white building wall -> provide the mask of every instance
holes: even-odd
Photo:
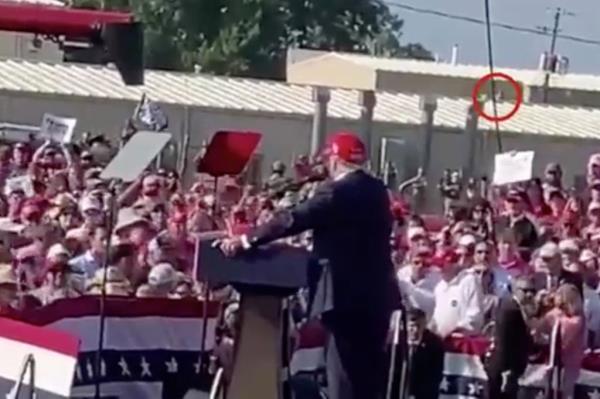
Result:
[[[25,59],[35,61],[62,62],[63,54],[58,44],[48,40],[41,40],[41,47],[37,48],[33,45],[34,34],[18,33],[0,31],[0,58],[12,58]]]
[[[187,128],[191,136],[188,163],[196,155],[204,140],[208,140],[218,130],[236,130],[257,131],[264,135],[258,152],[264,156],[262,164],[264,174],[272,162],[279,159],[289,163],[295,156],[308,152],[312,122],[311,117],[289,116],[232,110],[220,110],[202,109],[169,104],[163,106],[170,119],[170,131],[181,143]],[[78,118],[77,134],[87,130],[96,133],[102,132],[116,139],[120,133],[126,120],[132,114],[136,102],[106,100],[83,97],[49,96],[30,94],[0,92],[0,121],[38,125],[44,112],[49,112],[59,115]],[[587,160],[590,154],[600,151],[600,141],[571,138],[560,138],[538,135],[515,135],[503,134],[504,150],[536,150],[535,172],[541,174],[546,163],[556,161],[563,165],[566,184],[572,184],[575,175],[584,173]],[[461,130],[436,129],[433,139],[428,191],[433,194],[444,169],[463,167],[466,157],[466,140]],[[420,165],[422,134],[419,126],[382,123],[375,122],[373,128],[373,147],[377,147],[382,137],[405,138],[412,169],[415,170]],[[358,121],[329,119],[328,131],[332,132],[341,129],[356,130],[360,127]],[[481,163],[484,174],[487,165],[491,169],[495,147],[495,138],[490,135],[489,154],[477,154],[477,160]]]

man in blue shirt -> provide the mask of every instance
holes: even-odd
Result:
[[[74,272],[82,275],[87,279],[93,278],[96,271],[103,266],[104,259],[106,248],[107,232],[104,227],[96,227],[92,232],[90,239],[90,249],[81,255],[74,258],[69,261],[69,264]]]

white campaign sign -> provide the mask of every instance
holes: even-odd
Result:
[[[72,139],[77,120],[78,119],[72,118],[60,117],[47,113],[43,117],[40,129],[40,137],[56,142],[69,143]]]
[[[6,180],[5,189],[5,195],[9,195],[12,191],[21,190],[28,197],[32,197],[35,193],[33,185],[32,178],[26,174],[22,176],[15,177]]]
[[[533,151],[514,151],[495,155],[495,161],[493,181],[493,185],[502,185],[526,181],[532,179],[533,175],[533,164],[535,152]]]

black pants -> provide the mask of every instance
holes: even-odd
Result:
[[[336,356],[330,356],[327,360],[328,374],[329,378],[347,379],[350,389],[351,398],[343,397],[328,399],[378,399],[383,398],[385,391],[386,363],[385,344],[389,326],[389,317],[376,317],[369,315],[363,315],[353,314],[353,316],[329,318],[324,321],[334,339]],[[337,381],[328,381],[328,384],[337,384]],[[341,373],[345,375],[337,375]]]

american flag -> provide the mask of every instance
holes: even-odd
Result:
[[[35,326],[5,318],[0,318],[0,352],[2,356],[0,363],[0,393],[5,394],[7,399],[15,398],[30,390],[29,384],[33,375],[35,377],[36,398],[41,399],[65,399],[71,396],[73,375],[76,366],[79,343],[77,338],[69,334]],[[19,390],[18,381],[23,384]]]
[[[440,388],[440,398],[449,399],[484,399],[487,383],[487,378],[482,359],[488,347],[488,341],[478,337],[452,337],[446,340],[446,352],[444,376]],[[600,353],[590,352],[584,359],[579,379],[575,389],[575,399],[600,399]],[[548,369],[547,356],[542,356],[536,361],[529,364],[520,382],[521,391],[519,397],[525,399],[543,399],[547,397],[545,392]]]
[[[440,399],[482,399],[486,397],[487,377],[484,367],[483,358],[488,349],[489,341],[482,337],[452,336],[446,340],[446,353],[444,365],[444,376],[440,386]],[[299,345],[292,358],[291,370],[292,374],[304,372],[319,372],[324,366],[324,353],[323,348],[326,341],[324,330],[315,323],[310,323],[299,331]],[[583,361],[580,376],[575,389],[575,399],[600,399],[600,351],[587,353]],[[530,363],[520,381],[520,390],[519,399],[545,399],[546,379],[548,367],[543,357],[538,361]]]
[[[59,300],[43,308],[27,313],[23,319],[29,323],[69,333],[81,339],[81,345],[74,377],[73,398],[94,398],[96,380],[101,380],[101,398],[137,399],[142,398],[207,398],[210,387],[211,378],[200,365],[201,341],[204,321],[203,314],[203,303],[195,300],[137,299],[110,297],[106,300],[105,308],[106,320],[100,371],[99,376],[95,375],[95,361],[98,349],[100,299],[96,297],[81,297],[83,298]],[[204,357],[214,348],[218,306],[212,303],[208,307],[207,336]]]
[[[146,130],[147,129],[160,132],[168,128],[169,124],[168,116],[158,104],[152,101],[144,94],[143,95],[134,112],[134,121],[140,122]]]

